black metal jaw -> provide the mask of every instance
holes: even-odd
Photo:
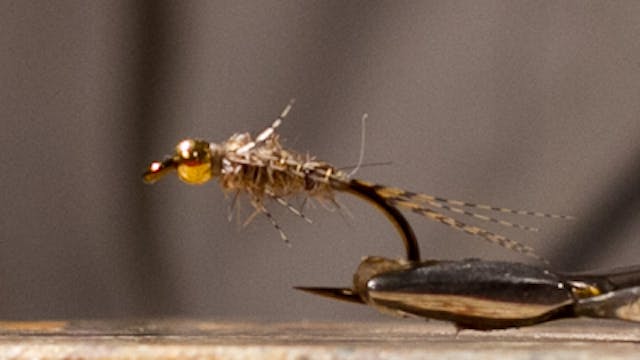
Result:
[[[307,287],[296,288],[317,295],[350,302],[369,305],[385,313],[400,315],[410,315],[453,322],[459,329],[489,330],[533,325],[555,319],[581,317],[604,318],[640,322],[640,266],[636,266],[604,272],[596,272],[570,275],[551,272],[541,267],[519,263],[470,259],[458,261],[431,261],[415,263],[370,257],[363,260],[355,275],[353,288]]]
[[[567,312],[567,307],[574,302],[572,295],[556,275],[537,267],[516,263],[483,261],[476,259],[457,261],[430,261],[419,263],[385,259],[380,257],[366,257],[361,263],[354,277],[353,289],[304,287],[299,289],[313,294],[340,300],[369,305],[385,313],[399,315],[412,315],[420,317],[454,322],[458,328],[493,329],[528,325],[544,321]]]

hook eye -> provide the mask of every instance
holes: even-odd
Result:
[[[158,161],[152,162],[147,170],[143,175],[143,180],[147,183],[154,183],[171,171],[175,170],[176,164],[173,158],[168,157],[162,161]]]

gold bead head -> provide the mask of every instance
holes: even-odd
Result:
[[[204,141],[191,139],[187,139],[180,142],[176,147],[175,161],[177,164],[176,169],[179,178],[186,183],[191,184],[202,184],[208,181],[212,178],[211,166],[212,157],[209,143]]]

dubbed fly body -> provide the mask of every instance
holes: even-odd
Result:
[[[235,134],[222,143],[213,143],[201,140],[188,139],[182,141],[176,146],[175,153],[161,161],[152,163],[144,176],[145,182],[153,183],[169,172],[176,171],[179,178],[189,184],[202,184],[214,179],[218,180],[222,189],[231,193],[248,195],[256,214],[263,213],[279,232],[283,240],[288,241],[286,235],[265,206],[265,199],[271,199],[309,222],[300,209],[294,207],[286,200],[291,196],[299,194],[339,207],[334,192],[348,192],[368,201],[382,211],[398,230],[404,242],[408,259],[414,261],[420,260],[418,245],[413,231],[397,208],[402,208],[471,235],[477,236],[506,248],[534,257],[539,258],[531,248],[507,237],[455,219],[454,215],[463,215],[478,220],[528,231],[537,231],[537,229],[482,214],[481,211],[551,218],[571,218],[566,216],[519,210],[471,203],[403,190],[354,179],[330,164],[285,148],[281,144],[276,130],[293,107],[291,101],[273,123],[254,138],[248,133]],[[447,211],[453,215],[445,215],[440,211]]]

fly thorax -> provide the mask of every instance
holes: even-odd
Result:
[[[210,171],[212,177],[219,177],[223,172],[223,161],[225,157],[225,152],[222,146],[214,143],[210,143],[209,146],[211,157],[210,161],[211,165]]]

